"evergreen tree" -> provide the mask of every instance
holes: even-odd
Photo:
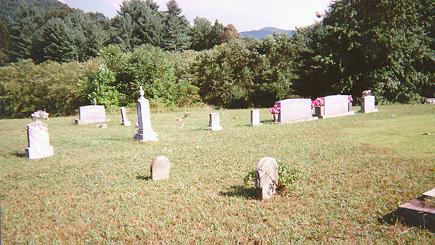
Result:
[[[5,21],[0,20],[0,66],[8,61],[9,37],[9,33],[7,25]]]
[[[210,48],[221,44],[225,42],[225,35],[224,26],[217,20],[216,20],[213,26],[209,36],[209,46]]]
[[[205,18],[196,17],[194,20],[194,25],[191,31],[191,42],[192,40],[191,48],[197,51],[201,51],[210,48],[209,44],[209,40],[210,34],[212,30],[212,25],[210,21]]]
[[[182,10],[178,6],[175,0],[170,0],[167,5],[168,10],[165,16],[165,30],[164,37],[163,46],[166,50],[175,51],[179,51],[187,49],[191,46],[190,37],[189,32],[190,34],[190,28],[188,20],[184,16],[180,16]]]

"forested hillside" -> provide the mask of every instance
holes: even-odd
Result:
[[[55,115],[73,114],[75,108],[96,98],[98,102],[107,106],[119,106],[134,103],[137,87],[143,86],[152,106],[166,108],[206,103],[214,106],[230,108],[262,107],[271,105],[276,100],[293,97],[315,97],[341,93],[351,94],[358,100],[362,90],[371,89],[376,96],[379,103],[420,102],[424,97],[434,97],[434,44],[433,13],[430,0],[374,0],[358,1],[344,0],[334,2],[317,24],[296,30],[291,37],[285,34],[276,34],[260,40],[241,39],[236,27],[230,24],[225,26],[217,20],[213,22],[201,17],[195,19],[193,25],[189,24],[175,0],[168,2],[166,11],[162,11],[153,0],[130,0],[123,2],[118,15],[110,19],[99,13],[90,13],[68,8],[61,4],[50,7],[28,4],[18,4],[0,23],[0,92],[0,117],[23,117],[35,110],[45,108]],[[52,91],[70,90],[62,96]],[[26,90],[31,85],[34,89]]]

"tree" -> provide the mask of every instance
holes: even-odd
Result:
[[[4,21],[0,20],[0,66],[8,61],[9,39],[9,31],[7,25],[8,24]]]
[[[224,30],[224,26],[217,20],[216,20],[209,35],[209,47],[215,47],[213,46],[219,45],[225,42]]]
[[[182,12],[175,0],[170,0],[167,4],[168,11],[166,12],[164,24],[165,24],[165,30],[163,42],[163,46],[166,50],[175,51],[179,51],[187,49],[191,46],[190,38],[189,34],[190,32],[190,28],[188,20],[184,16],[180,16],[181,12]]]
[[[194,25],[191,31],[191,39],[192,41],[191,48],[197,51],[201,51],[210,48],[209,41],[210,34],[212,30],[212,25],[210,21],[205,18],[201,18],[197,17],[194,20]]]
[[[240,38],[240,35],[237,30],[235,26],[231,24],[228,24],[224,29],[224,40],[225,42],[229,42],[231,40]]]

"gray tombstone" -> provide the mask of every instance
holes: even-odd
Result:
[[[267,200],[273,197],[274,193],[275,194],[279,179],[278,166],[276,159],[269,157],[263,157],[258,163],[256,167],[256,175],[255,186],[259,194],[259,197],[264,200]]]
[[[375,106],[375,96],[370,95],[368,96],[363,96],[361,102],[361,112],[364,113],[370,113],[377,112],[378,110]]]
[[[49,113],[48,113],[45,111],[39,110],[31,114],[31,115],[33,121],[42,120],[48,120],[49,118]]]
[[[208,129],[212,131],[219,131],[223,129],[220,125],[220,120],[219,115],[220,117],[219,113],[210,113],[209,116],[209,127]]]
[[[89,105],[87,106],[81,106],[79,109],[79,119],[75,120],[76,124],[88,124],[99,123],[103,123],[107,121],[105,110],[105,107],[102,105]]]
[[[158,136],[154,131],[151,124],[150,109],[149,100],[145,99],[144,95],[144,91],[141,85],[139,92],[140,96],[138,100],[137,99],[137,104],[136,108],[137,110],[137,115],[138,131],[136,135],[134,137],[135,140],[144,142],[151,141],[158,141]]]
[[[25,154],[27,158],[32,159],[37,159],[49,157],[53,155],[54,153],[53,147],[49,145],[49,139],[48,126],[40,121],[35,122],[31,123],[26,126],[28,146],[25,150]]]
[[[282,124],[289,123],[317,120],[318,118],[312,116],[311,99],[288,99],[284,100],[275,102],[280,108],[280,112],[278,118],[278,122]]]
[[[127,112],[125,107],[121,107],[120,109],[121,115],[121,125],[126,126],[131,126],[131,122],[128,120],[127,116]]]
[[[435,98],[426,98],[426,103],[431,104],[435,104]]]
[[[261,125],[260,120],[260,110],[258,109],[252,109],[251,112],[251,124],[252,126],[256,126]]]
[[[353,115],[356,113],[355,112],[351,110],[351,106],[349,106],[350,102],[349,101],[349,95],[331,95],[333,96],[328,96],[324,97],[324,115],[320,115],[319,118],[328,118]]]
[[[169,159],[165,156],[157,156],[153,161],[151,165],[150,172],[151,170],[151,176],[152,180],[159,180],[168,179],[170,174],[170,163]]]

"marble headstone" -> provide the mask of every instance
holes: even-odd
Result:
[[[49,113],[46,113],[48,112],[41,110],[39,110],[31,114],[32,119],[33,121],[42,120],[48,120],[49,118]]]
[[[125,107],[121,107],[120,109],[121,115],[121,125],[126,126],[131,126],[131,122],[128,120],[127,116],[127,112]]]
[[[354,115],[355,113],[356,112],[350,110],[349,101],[349,95],[331,95],[333,96],[328,96],[324,97],[324,115],[319,117],[321,118],[325,118],[336,117]]]
[[[151,176],[152,180],[159,180],[168,179],[170,174],[170,163],[169,159],[165,156],[157,156],[153,161],[150,168],[151,172]]]
[[[257,126],[261,124],[260,121],[260,110],[258,109],[252,109],[251,112],[251,125],[253,126]]]
[[[139,92],[140,96],[138,100],[137,101],[137,107],[136,105],[137,113],[137,117],[138,129],[137,133],[134,137],[135,140],[144,142],[151,141],[158,141],[158,136],[154,131],[151,124],[150,106],[149,101],[144,96],[144,92],[142,87],[141,85]]]
[[[76,119],[76,123],[79,124],[88,124],[99,123],[103,123],[107,121],[105,110],[105,107],[102,105],[90,105],[86,106],[81,106],[79,109],[79,119]]]
[[[362,97],[361,104],[361,112],[364,113],[368,113],[377,112],[378,110],[375,106],[375,96],[369,95],[370,96],[366,96]]]
[[[305,121],[317,120],[317,118],[312,116],[311,99],[285,99],[287,100],[277,101],[276,104],[280,107],[280,111],[278,119],[278,122],[283,124],[288,123],[298,122]]]
[[[224,129],[220,126],[220,122],[219,113],[210,113],[209,116],[209,127],[208,129],[212,131],[218,131]]]
[[[267,200],[273,197],[274,193],[275,194],[279,179],[278,166],[276,159],[269,157],[263,157],[258,163],[256,167],[256,175],[255,186],[259,194],[259,197],[264,200]]]
[[[49,139],[48,126],[40,121],[35,122],[31,123],[26,126],[28,146],[25,150],[25,154],[27,158],[32,159],[37,159],[49,157],[53,155],[54,151],[52,146],[50,146]]]

